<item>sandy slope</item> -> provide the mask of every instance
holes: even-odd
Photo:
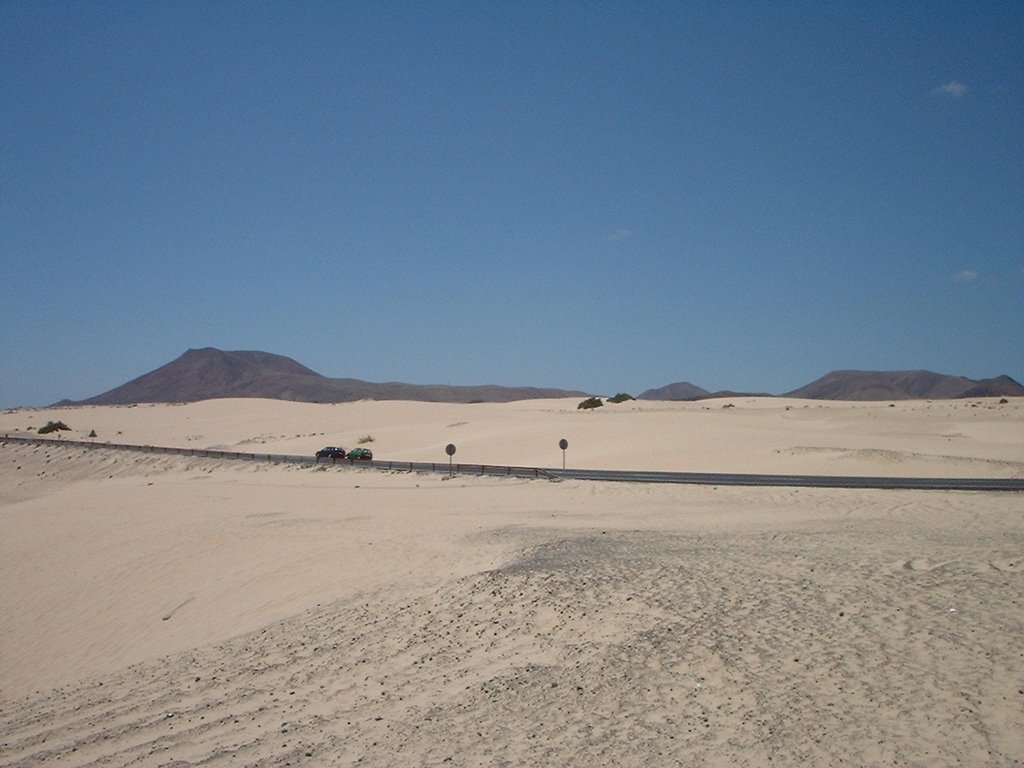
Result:
[[[1021,765],[1024,737],[1024,502],[1018,494],[675,487],[398,474],[332,467],[319,470],[7,443],[0,456],[0,765],[972,765]],[[561,463],[556,440],[565,435],[590,466],[619,466],[617,447],[628,438],[640,447],[628,466],[704,461],[700,469],[788,469],[900,474],[891,464],[936,474],[1020,476],[1022,403],[813,404],[734,401],[736,408],[664,403],[587,415],[560,401],[487,406],[359,403],[344,407],[222,400],[192,405],[7,413],[0,416],[0,433],[55,418],[114,440],[202,446],[256,444],[295,453],[373,433],[375,451],[417,460],[451,439],[481,460],[522,464],[540,438],[556,443],[543,464]],[[696,452],[683,430],[706,447]]]
[[[631,401],[588,411],[576,410],[577,400],[524,401],[507,404],[442,404],[369,401],[331,405],[240,399],[207,401],[189,404],[25,410],[0,413],[0,434],[18,434],[61,419],[73,429],[64,436],[84,439],[94,429],[98,441],[310,455],[327,443],[353,448],[359,439],[371,435],[376,458],[415,461],[446,461],[445,444],[458,445],[457,459],[466,463],[535,466],[561,466],[560,438],[569,440],[568,464],[582,468],[699,471],[999,477],[1024,477],[1024,398],[939,401],[902,401],[894,403],[831,402],[761,398],[738,398],[690,402]]]

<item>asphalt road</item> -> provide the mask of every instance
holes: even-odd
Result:
[[[350,462],[344,460],[332,463],[339,467],[355,466],[386,471],[404,471],[496,476],[617,482],[686,484],[730,486],[771,486],[794,487],[1024,492],[1024,478],[965,478],[874,476],[844,476],[712,473],[568,469],[433,462],[365,461]],[[264,454],[154,446],[145,446],[19,436],[3,436],[2,441],[95,448],[249,461],[306,464],[318,463],[313,456]]]
[[[1024,479],[984,478],[928,478],[885,476],[830,476],[720,473],[654,472],[576,470],[548,470],[552,475],[576,479],[635,482],[746,486],[771,486],[837,488],[907,489],[928,490],[1024,491]]]

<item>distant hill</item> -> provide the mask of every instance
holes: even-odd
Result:
[[[742,398],[750,398],[775,397],[772,393],[756,392],[742,392],[731,390],[720,390],[711,393],[705,397],[700,399]]]
[[[1024,396],[1024,386],[1007,375],[1003,375],[996,377],[977,381],[975,386],[958,396],[962,398],[987,397],[1013,397]]]
[[[351,402],[364,399],[439,402],[506,402],[529,399],[587,397],[589,393],[576,390],[490,385],[470,386],[420,385],[397,382],[375,383],[349,378],[330,378],[312,370],[287,357],[259,351],[224,351],[213,348],[191,349],[172,362],[95,397],[80,401],[63,400],[56,405],[108,405],[191,402],[221,398],[262,398],[315,403]],[[971,397],[1024,396],[1024,386],[1008,376],[977,380],[922,371],[846,371],[835,371],[799,389],[786,393],[784,397],[839,400],[945,399]],[[765,393],[712,392],[688,382],[679,382],[642,392],[638,400],[696,400],[724,397],[771,397]]]
[[[842,370],[832,372],[805,386],[787,393],[782,396],[797,398],[867,401],[921,399],[948,399],[968,397],[1001,396],[1024,396],[1024,386],[1005,375],[990,379],[974,380],[963,377],[939,374],[928,371],[862,371]]]
[[[976,381],[963,377],[939,374],[928,371],[865,371],[841,370],[832,372],[801,388],[786,393],[781,397],[830,400],[858,400],[867,401],[925,399],[948,399],[972,397],[1024,397],[1024,386],[1007,375]],[[644,391],[638,398],[644,400],[698,400],[728,397],[773,397],[766,393],[746,393],[727,390],[712,392],[688,382],[679,382]]]
[[[649,400],[691,401],[710,399],[752,397],[774,397],[772,393],[756,392],[742,392],[731,390],[721,390],[712,392],[687,382],[678,382],[658,388],[646,390],[636,399]]]
[[[191,402],[219,398],[263,398],[316,403],[350,402],[364,399],[439,402],[505,402],[527,399],[587,396],[583,392],[531,387],[418,385],[397,382],[373,383],[356,379],[326,377],[287,357],[258,351],[224,351],[212,348],[189,350],[172,362],[97,396],[81,401],[62,401],[57,405],[111,405],[141,403]]]
[[[657,388],[647,390],[641,393],[637,399],[646,400],[694,400],[708,397],[712,394],[707,390],[688,382],[677,382]]]

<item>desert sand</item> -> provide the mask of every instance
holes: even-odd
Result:
[[[1024,499],[1019,493],[668,486],[383,472],[344,465],[306,467],[3,442],[0,459],[0,766],[420,766],[748,766],[775,765],[1018,766],[1024,764]],[[1024,477],[1024,399],[854,403],[738,398],[688,403],[629,402],[584,412],[572,400],[463,405],[395,402],[315,405],[259,400],[10,411],[0,414],[0,435],[31,434],[49,419],[69,424],[63,438],[116,442],[308,455],[328,443],[351,448],[363,437],[379,459],[445,462],[444,445],[453,441],[463,462],[561,467],[560,437],[569,440],[568,465],[587,468],[921,476]]]

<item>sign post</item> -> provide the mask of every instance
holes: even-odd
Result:
[[[568,441],[564,438],[559,441],[559,446],[563,453],[563,472],[566,467],[566,463],[565,452],[568,447]]]
[[[450,442],[446,447],[446,452],[449,458],[449,478],[453,477],[452,458],[456,451],[456,446]]]

